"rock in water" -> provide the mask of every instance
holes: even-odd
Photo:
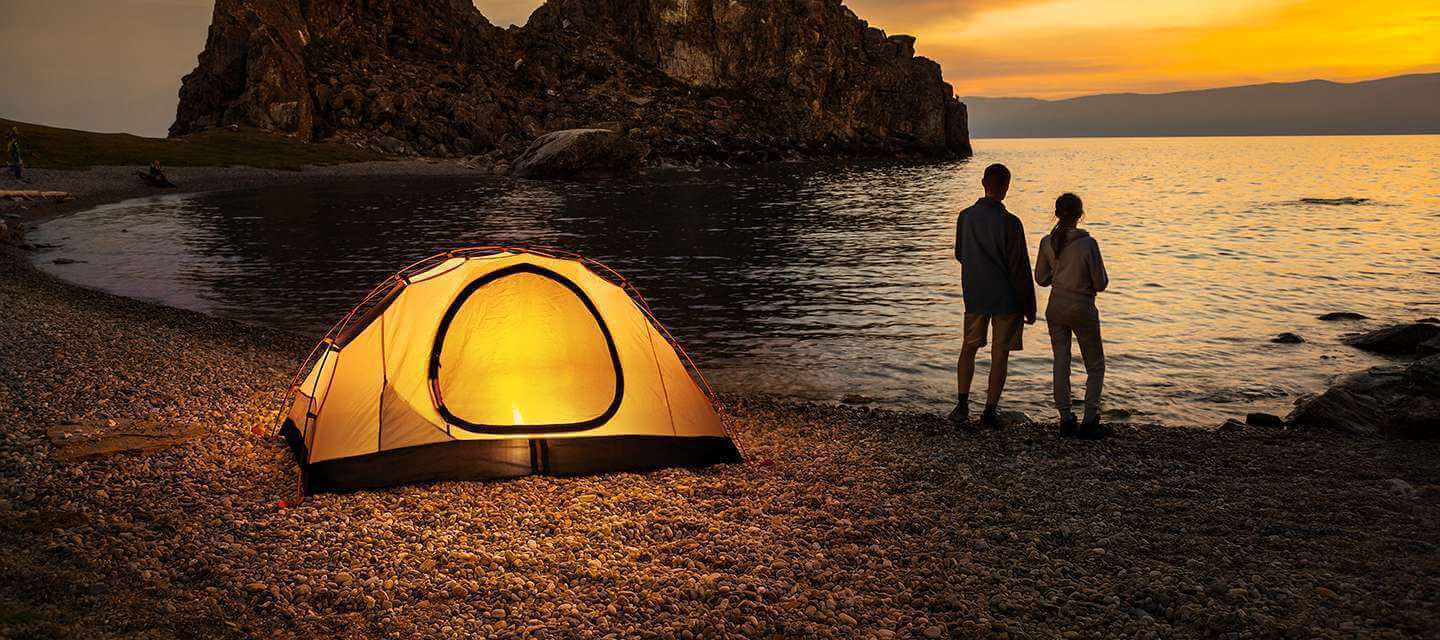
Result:
[[[1356,321],[1369,319],[1365,315],[1353,312],[1333,312],[1318,316],[1318,320],[1331,322],[1336,321]]]
[[[1287,332],[1280,334],[1270,341],[1274,343],[1285,344],[1297,344],[1306,342],[1304,338],[1299,335],[1294,333]]]
[[[652,160],[724,162],[774,160],[799,155],[928,153],[941,156],[970,155],[967,114],[935,62],[914,55],[915,39],[872,28],[837,0],[551,0],[538,8],[523,28],[499,29],[485,19],[470,0],[393,0],[359,3],[348,0],[217,0],[209,36],[196,69],[184,78],[172,136],[232,125],[275,131],[301,139],[354,143],[385,152],[439,156],[500,152],[513,158],[538,136],[597,122],[620,121],[637,141],[652,146]]]
[[[1297,428],[1315,428],[1330,429],[1365,435],[1380,435],[1405,438],[1440,438],[1440,355],[1433,355],[1404,366],[1378,367],[1342,378],[1320,395],[1302,399],[1285,421]]]
[[[1405,355],[1421,353],[1421,345],[1440,335],[1440,326],[1426,323],[1412,323],[1377,330],[1344,339],[1344,343],[1364,350],[1389,355]]]
[[[630,140],[623,134],[607,129],[573,129],[554,132],[540,137],[514,162],[511,172],[513,176],[525,178],[575,178],[620,176],[638,173],[641,163],[649,151],[648,147]]]

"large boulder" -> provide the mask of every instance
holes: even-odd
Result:
[[[609,177],[637,174],[649,149],[646,145],[633,141],[621,133],[613,130],[592,128],[556,131],[540,137],[513,163],[511,175],[522,178],[549,179]]]
[[[1344,340],[1345,344],[1376,353],[1391,355],[1411,355],[1425,352],[1428,348],[1427,343],[1440,335],[1440,325],[1421,322],[1384,328],[1350,337]]]
[[[1361,435],[1376,435],[1404,438],[1440,438],[1440,355],[1433,355],[1404,366],[1377,367],[1341,378],[1322,394],[1301,399],[1285,421],[1296,428],[1334,430]]]

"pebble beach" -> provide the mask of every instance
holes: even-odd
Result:
[[[81,289],[38,273],[18,251],[0,247],[0,573],[0,638],[420,637],[571,638],[1423,638],[1440,634],[1440,444],[1264,429],[1231,432],[1125,425],[1105,442],[1062,441],[1045,423],[967,434],[947,429],[941,415],[793,403],[775,399],[723,397],[722,413],[746,450],[747,464],[649,473],[425,485],[295,500],[296,465],[281,439],[256,436],[251,429],[267,425],[309,339]],[[65,463],[55,460],[45,429],[61,422],[143,419],[196,429],[201,435],[162,452]]]

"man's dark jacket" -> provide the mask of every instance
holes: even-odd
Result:
[[[970,314],[994,315],[1023,314],[1026,321],[1033,323],[1036,318],[1036,297],[1023,224],[1019,218],[1008,211],[1000,200],[984,197],[958,215],[956,227],[955,256],[962,266],[962,286],[966,312]]]

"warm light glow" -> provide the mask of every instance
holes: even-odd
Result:
[[[532,273],[516,273],[489,282],[469,296],[457,312],[447,332],[440,355],[439,385],[446,407],[458,417],[471,423],[494,426],[575,424],[601,416],[616,397],[617,380],[608,342],[594,316],[572,290],[555,280]]]
[[[1347,0],[1178,0],[1135,2],[1131,0],[1002,0],[958,2],[871,0],[846,0],[858,14],[891,33],[910,33],[918,37],[918,53],[937,59],[959,95],[1058,97],[1117,91],[1156,92],[1266,82],[1322,78],[1341,82],[1440,69],[1440,4],[1431,0],[1402,0],[1380,3],[1358,3]]]

